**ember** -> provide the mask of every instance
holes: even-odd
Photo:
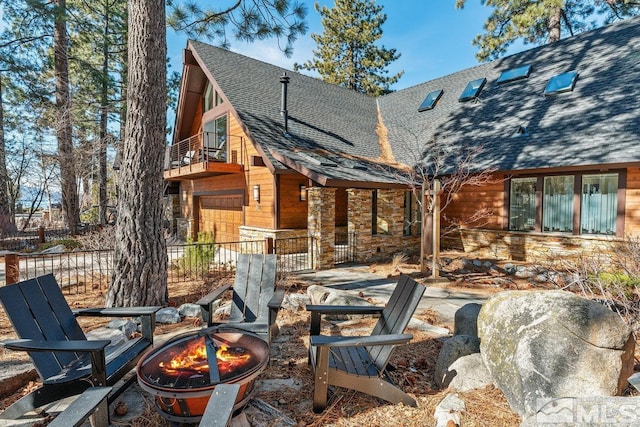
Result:
[[[186,371],[201,373],[209,373],[209,368],[207,350],[204,337],[200,339],[189,341],[185,349],[173,356],[169,356],[176,351],[167,351],[166,356],[172,358],[167,361],[161,361],[157,364],[165,374],[174,374]],[[215,354],[216,354],[218,369],[221,375],[226,376],[231,372],[240,368],[248,362],[251,357],[244,347],[234,347],[230,348],[226,345],[221,343],[215,343],[219,346]]]

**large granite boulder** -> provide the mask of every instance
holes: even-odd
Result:
[[[451,390],[462,391],[468,391],[476,389],[482,389],[494,383],[491,376],[483,361],[480,353],[474,353],[459,358],[449,367],[448,371],[449,375],[445,379],[443,386]]]
[[[354,306],[372,306],[373,304],[352,292],[318,285],[312,285],[307,288],[307,293],[310,303],[314,305]],[[325,320],[337,321],[341,321],[360,318],[370,316],[356,315],[352,315],[333,314],[325,316]]]
[[[478,317],[478,329],[482,357],[495,383],[505,394],[512,409],[522,416],[536,413],[536,398],[607,396],[620,394],[633,370],[634,341],[630,329],[620,317],[603,305],[564,291],[510,291],[498,294],[485,302]]]

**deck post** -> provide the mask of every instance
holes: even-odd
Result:
[[[6,282],[7,285],[19,282],[20,280],[19,258],[19,254],[15,253],[8,253],[4,255],[5,262]]]

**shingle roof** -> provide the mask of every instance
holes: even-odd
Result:
[[[389,130],[389,141],[398,160],[411,164],[415,159],[415,147],[431,140],[450,148],[450,153],[460,153],[460,147],[483,148],[474,165],[479,170],[490,168],[505,171],[563,167],[579,167],[640,161],[640,17],[625,21],[468,69],[384,96],[379,100],[385,124]],[[555,75],[574,70],[579,73],[574,91],[550,96],[542,95],[548,80]],[[460,103],[458,97],[468,82],[486,76],[487,82],[476,101]],[[495,83],[502,71],[526,65],[532,64],[532,72],[527,79],[501,84]],[[418,113],[418,107],[428,93],[443,88],[444,94],[434,109]],[[519,127],[525,128],[528,135],[512,137]]]
[[[465,148],[482,148],[475,162],[475,170],[496,169],[506,171],[619,164],[640,161],[640,16],[560,41],[467,69],[415,86],[376,99],[250,58],[202,43],[190,41],[190,45],[235,108],[256,144],[261,146],[276,168],[290,167],[327,180],[393,183],[397,177],[382,170],[373,170],[372,163],[362,159],[376,160],[381,153],[376,127],[378,123],[378,104],[396,160],[409,165],[415,165],[429,140],[435,141],[451,155],[450,166]],[[574,91],[551,96],[543,96],[544,89],[551,76],[573,70],[580,73]],[[278,79],[285,70],[291,79],[288,87],[289,137],[283,136],[283,120],[280,114],[281,87]],[[525,80],[501,84],[495,82],[503,70],[532,64],[532,74]],[[469,82],[486,76],[487,81],[477,100],[461,103],[457,99]],[[417,112],[427,93],[443,88],[444,94],[432,110]],[[328,166],[299,153],[312,151],[331,158],[338,166]],[[521,126],[528,134],[518,137],[512,136]]]

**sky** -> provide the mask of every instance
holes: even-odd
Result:
[[[390,76],[404,69],[404,75],[391,89],[401,90],[478,64],[475,55],[477,48],[471,44],[475,36],[483,32],[483,25],[492,9],[481,4],[480,0],[468,0],[464,9],[455,9],[455,0],[377,0],[375,4],[382,5],[387,16],[387,20],[383,26],[383,34],[378,44],[390,48],[395,48],[402,55],[388,67]],[[301,37],[295,42],[293,56],[289,59],[281,52],[275,39],[269,39],[249,44],[231,40],[231,50],[293,71],[293,63],[302,63],[313,58],[313,49],[317,47],[309,35],[313,33],[322,34],[321,16],[314,8],[314,1],[305,1],[308,7],[307,22],[309,30],[306,35]],[[181,71],[182,50],[186,45],[187,38],[168,30],[168,54],[172,71]],[[320,6],[333,7],[333,0],[319,0]],[[512,49],[509,53],[515,53],[521,46]]]

